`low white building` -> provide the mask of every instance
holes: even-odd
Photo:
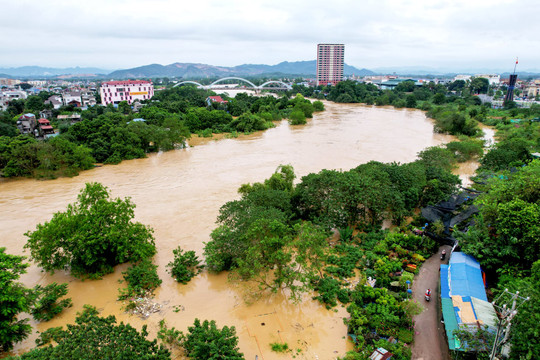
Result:
[[[494,74],[478,74],[473,77],[478,78],[484,78],[488,80],[490,86],[494,85],[498,86],[500,83],[500,75]]]
[[[461,80],[465,81],[466,82],[471,80],[472,76],[471,75],[459,74],[461,75],[457,75],[454,77],[454,81]]]

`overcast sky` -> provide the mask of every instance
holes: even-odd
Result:
[[[520,70],[540,68],[540,0],[327,0],[210,0],[0,0],[0,67],[15,67],[29,65],[53,67],[89,66],[110,69],[127,68],[155,63],[166,65],[176,62],[204,63],[213,65],[232,66],[249,63],[273,65],[283,61],[315,60],[317,43],[345,43],[345,62],[356,67],[369,69],[392,66],[419,66],[450,69],[477,68],[512,69],[517,55]]]

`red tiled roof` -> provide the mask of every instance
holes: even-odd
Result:
[[[139,85],[137,84],[143,85],[152,84],[152,82],[151,81],[143,80],[127,80],[123,81],[115,81],[103,82],[102,85],[109,85],[113,86],[120,85]]]
[[[42,125],[41,128],[43,130],[53,130],[53,127],[50,125]]]
[[[210,99],[215,102],[221,103],[225,103],[228,101],[224,101],[221,97],[222,96],[209,96]]]
[[[39,121],[38,122],[41,124],[48,124],[50,123],[49,120],[42,118],[41,118],[37,120]]]

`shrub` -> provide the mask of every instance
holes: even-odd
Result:
[[[302,111],[297,109],[294,109],[289,116],[289,123],[292,125],[301,125],[306,124],[306,117]]]
[[[188,327],[188,332],[184,337],[182,343],[186,354],[189,358],[197,360],[217,359],[240,360],[244,359],[243,354],[239,352],[238,343],[238,339],[234,325],[230,328],[226,326],[222,329],[218,329],[214,320],[210,321],[206,320],[201,324],[200,319],[195,319],[194,326]]]
[[[124,278],[128,285],[128,289],[122,289],[120,293],[119,299],[125,299],[129,297],[142,296],[148,293],[152,293],[162,282],[157,273],[157,265],[154,265],[149,259],[145,259],[140,262],[132,266],[122,273]]]
[[[200,272],[203,267],[200,262],[194,251],[188,251],[184,253],[180,246],[178,248],[173,250],[174,260],[167,265],[170,269],[170,273],[177,281],[181,283],[186,284],[194,277]]]
[[[61,297],[65,296],[68,292],[67,288],[69,284],[65,283],[58,285],[56,282],[43,287],[37,284],[34,288],[33,297],[34,303],[31,312],[34,319],[38,321],[48,321],[58,314],[63,311],[63,309],[72,306],[71,298],[64,299],[59,302],[56,301]]]
[[[287,343],[280,343],[276,342],[270,344],[272,351],[280,353],[284,353],[289,351],[289,347]]]

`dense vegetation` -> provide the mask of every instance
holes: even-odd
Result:
[[[53,120],[53,125],[59,129],[61,135],[47,140],[37,140],[27,135],[19,135],[15,124],[20,114],[29,112],[38,115],[40,110],[47,108],[43,103],[44,96],[32,96],[25,100],[11,101],[6,112],[0,112],[0,175],[6,177],[26,177],[49,178],[77,175],[79,171],[89,169],[96,163],[115,164],[125,160],[145,157],[147,153],[170,150],[185,147],[187,138],[193,134],[208,137],[215,133],[230,132],[236,134],[264,130],[274,126],[273,121],[289,118],[292,125],[306,124],[306,118],[311,118],[314,111],[321,111],[325,109],[321,102],[312,103],[301,95],[290,98],[285,95],[279,98],[272,96],[259,97],[240,94],[235,98],[226,98],[227,103],[206,103],[207,96],[216,94],[208,91],[185,86],[157,92],[137,114],[125,101],[117,106],[95,106],[83,111],[70,107],[54,110],[54,115],[76,111],[81,112],[82,121],[74,124]]]
[[[68,325],[65,330],[60,327],[51,328],[43,332],[37,340],[38,347],[18,357],[12,359],[36,360],[55,359],[134,359],[153,359],[166,360],[171,359],[171,353],[162,345],[158,345],[156,340],[147,340],[148,333],[144,324],[141,333],[129,324],[122,323],[118,324],[114,316],[102,317],[98,316],[98,312],[94,307],[86,306],[83,312],[78,314],[76,324]],[[55,342],[55,347],[50,343]]]
[[[56,212],[50,221],[43,224],[38,224],[35,231],[26,233],[28,241],[25,247],[29,249],[32,257],[44,270],[49,271],[68,269],[74,275],[83,277],[87,276],[96,277],[112,272],[115,265],[127,262],[136,262],[153,256],[156,250],[152,233],[152,229],[140,223],[132,223],[135,205],[128,199],[109,199],[110,195],[106,187],[98,183],[88,183],[78,196],[78,202],[70,204],[65,212]]]
[[[28,323],[28,319],[19,319],[20,313],[30,313],[36,321],[48,321],[61,312],[67,307],[71,306],[71,299],[63,299],[58,302],[58,299],[67,294],[67,283],[59,284],[53,283],[44,287],[37,285],[32,289],[27,288],[22,284],[17,281],[22,274],[26,273],[26,268],[30,265],[24,262],[25,257],[21,256],[12,255],[5,253],[5,248],[0,247],[0,353],[11,350],[14,344],[27,338],[31,331],[31,327]]]
[[[407,301],[406,280],[412,280],[417,267],[439,247],[434,241],[399,232],[391,233],[380,231],[383,218],[391,218],[396,224],[406,224],[402,221],[420,204],[440,201],[456,191],[459,180],[449,172],[455,159],[451,150],[434,147],[419,153],[420,159],[410,164],[386,164],[371,162],[346,172],[324,170],[317,174],[306,175],[296,187],[293,183],[295,176],[291,166],[280,166],[270,178],[261,183],[243,185],[239,190],[242,199],[226,203],[221,209],[218,218],[219,227],[213,231],[204,251],[208,268],[213,271],[231,270],[232,276],[255,283],[259,289],[274,291],[286,290],[291,298],[298,300],[303,292],[314,289],[320,294],[316,298],[328,307],[336,306],[338,301],[349,306],[349,331],[356,340],[357,348],[364,357],[383,342],[400,359],[410,359],[410,350],[403,344],[412,342],[412,316],[418,311],[417,306]],[[336,228],[340,229],[340,238],[337,243],[329,240],[331,230]],[[390,336],[401,339],[399,343],[392,344],[385,340]],[[376,287],[369,285],[371,278],[376,279]],[[440,153],[446,154],[449,160],[439,158]],[[356,230],[364,231],[353,236]]]
[[[177,282],[184,284],[186,284],[201,271],[203,267],[200,262],[194,251],[190,251],[184,252],[179,245],[179,247],[173,250],[174,259],[172,262],[168,263],[167,267],[170,268],[170,272]]]

